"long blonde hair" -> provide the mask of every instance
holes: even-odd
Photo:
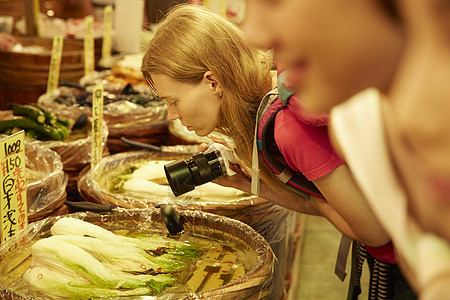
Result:
[[[164,74],[178,81],[186,83],[196,83],[201,81],[205,72],[210,71],[215,75],[222,88],[223,92],[217,129],[233,139],[238,156],[247,164],[251,162],[251,149],[257,109],[262,98],[270,89],[271,84],[269,71],[272,65],[271,58],[259,51],[248,46],[243,39],[240,29],[225,19],[209,11],[198,6],[188,5],[180,5],[171,9],[163,21],[157,25],[155,34],[149,44],[143,59],[141,70],[145,79],[151,88],[156,91],[150,73]]]
[[[186,83],[197,83],[201,81],[205,72],[210,71],[215,75],[223,90],[218,126],[218,130],[224,133],[233,140],[236,153],[246,166],[251,166],[254,131],[256,124],[256,112],[263,97],[271,88],[270,70],[272,66],[272,58],[266,54],[250,47],[246,44],[239,28],[221,17],[198,6],[186,5],[178,5],[171,9],[163,21],[157,25],[155,34],[149,44],[143,59],[141,70],[148,85],[157,93],[150,73],[164,74],[178,81]],[[281,193],[292,194],[276,177],[260,156],[261,168],[261,179],[267,183],[276,183],[271,186]]]

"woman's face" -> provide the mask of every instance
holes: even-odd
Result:
[[[168,112],[168,119],[171,120],[179,119],[184,126],[190,131],[194,130],[198,136],[206,136],[216,128],[219,120],[219,115],[221,98],[214,93],[214,88],[209,80],[204,78],[198,83],[186,83],[180,82],[164,74],[150,74],[159,96],[166,101]]]
[[[329,111],[331,107],[347,99],[355,93],[368,87],[376,87],[385,91],[389,86],[393,72],[402,48],[402,37],[399,30],[374,0],[257,0],[248,0],[247,17],[243,29],[247,31],[248,42],[258,47],[273,48],[276,61],[287,67],[294,68],[296,84],[303,107],[313,112]]]

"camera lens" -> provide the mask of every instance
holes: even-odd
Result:
[[[193,190],[197,186],[206,183],[223,176],[225,168],[224,167],[222,158],[219,151],[213,151],[211,152],[198,154],[187,160],[180,160],[164,165],[165,172],[170,186],[175,196],[178,196]]]

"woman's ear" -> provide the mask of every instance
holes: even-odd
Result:
[[[223,95],[223,90],[221,85],[218,81],[216,77],[211,71],[208,71],[204,73],[203,79],[209,86],[212,92],[216,95],[220,97]]]

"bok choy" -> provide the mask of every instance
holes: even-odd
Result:
[[[137,295],[154,295],[159,293],[176,281],[179,273],[188,266],[191,261],[200,254],[199,249],[200,245],[191,245],[183,242],[168,240],[158,236],[144,236],[129,237],[117,235],[96,225],[75,218],[61,218],[50,228],[53,236],[39,240],[31,248],[33,261],[24,276],[25,281],[38,291],[57,297],[82,298],[103,297],[115,297]]]

